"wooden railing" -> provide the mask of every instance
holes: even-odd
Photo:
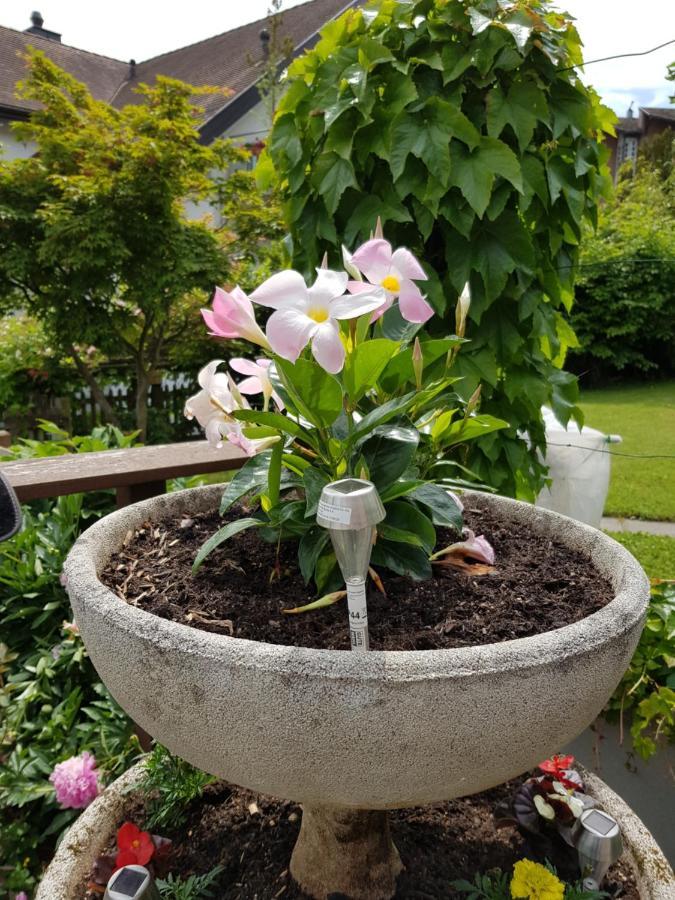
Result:
[[[68,494],[112,488],[116,490],[117,506],[121,507],[165,492],[167,479],[222,472],[242,467],[247,457],[231,443],[216,451],[205,440],[182,443],[29,459],[3,463],[0,455],[2,471],[22,502],[36,499],[56,497]]]

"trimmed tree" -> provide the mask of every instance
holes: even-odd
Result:
[[[458,296],[469,281],[472,299],[467,346],[457,360],[460,393],[467,397],[482,383],[482,410],[511,422],[511,428],[474,443],[465,460],[478,478],[506,493],[533,497],[546,475],[537,453],[545,447],[541,404],[550,404],[562,422],[579,417],[576,379],[561,368],[567,348],[576,342],[567,317],[573,301],[573,282],[584,221],[596,222],[598,198],[607,183],[602,133],[612,129],[613,113],[601,105],[595,92],[582,83],[575,68],[582,60],[578,34],[570,19],[542,0],[475,0],[420,0],[403,3],[386,0],[350,11],[326,27],[317,46],[292,64],[260,173],[279,180],[294,244],[294,264],[307,274],[325,253],[337,264],[342,240],[350,247],[368,237],[380,215],[391,243],[407,246],[427,264],[429,300],[441,316],[453,317]]]
[[[136,426],[146,434],[148,386],[163,357],[190,324],[198,326],[199,306],[184,299],[194,289],[210,290],[227,275],[227,260],[217,237],[205,222],[187,219],[185,201],[209,199],[218,188],[209,173],[226,169],[238,152],[223,142],[207,147],[200,145],[195,110],[191,101],[197,90],[173,79],[159,78],[155,87],[140,86],[141,102],[118,109],[94,99],[86,88],[39,52],[29,53],[30,73],[21,87],[22,96],[40,105],[28,122],[13,126],[21,139],[38,145],[34,157],[0,162],[0,300],[7,306],[23,306],[43,323],[55,347],[72,359],[110,422],[116,418],[79,346],[95,345],[108,356],[131,361],[135,375]]]

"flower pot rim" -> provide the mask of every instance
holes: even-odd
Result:
[[[366,654],[272,643],[211,633],[162,618],[127,603],[101,581],[99,575],[113,553],[119,549],[130,532],[148,522],[157,523],[174,516],[216,510],[224,485],[211,485],[160,495],[120,509],[98,520],[77,539],[63,567],[67,593],[87,594],[87,603],[97,604],[125,632],[152,634],[163,633],[171,643],[182,643],[184,653],[192,647],[200,654],[237,658],[237,665],[308,675],[313,668],[324,678],[411,680],[458,676],[535,667],[562,658],[572,664],[576,656],[586,656],[590,650],[605,643],[610,633],[615,637],[631,631],[646,612],[650,583],[636,559],[618,542],[594,528],[554,512],[521,501],[473,491],[465,491],[462,497],[490,505],[516,524],[549,532],[552,537],[578,549],[583,549],[600,572],[611,581],[616,595],[601,609],[576,622],[539,634],[489,644],[426,650],[373,650]]]

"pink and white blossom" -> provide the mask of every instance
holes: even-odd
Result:
[[[227,292],[220,288],[216,288],[213,301],[213,310],[202,309],[201,312],[211,334],[217,337],[232,339],[237,338],[247,340],[268,350],[270,346],[263,332],[256,322],[253,306],[250,299],[239,287],[235,287],[233,291]]]
[[[196,419],[205,431],[205,435],[210,444],[217,449],[222,449],[225,440],[240,448],[249,456],[268,448],[278,441],[279,437],[269,437],[262,439],[249,439],[243,433],[241,424],[231,414],[237,410],[251,408],[240,392],[240,387],[235,384],[227,373],[217,371],[223,360],[213,360],[199,372],[198,381],[201,388],[200,392],[187,400],[185,404],[184,414],[189,419]]]
[[[70,758],[56,765],[49,778],[55,789],[57,802],[64,808],[82,809],[88,806],[100,792],[99,776],[94,755],[86,751],[81,754]]]
[[[267,323],[267,337],[275,353],[294,363],[309,342],[313,356],[326,371],[335,374],[344,367],[345,349],[340,335],[339,322],[373,312],[383,304],[385,296],[381,288],[370,286],[358,296],[345,295],[348,279],[347,273],[318,268],[316,281],[311,287],[307,286],[302,275],[292,270],[277,273],[265,281],[251,296],[252,301],[276,310]]]
[[[365,282],[358,279],[349,282],[348,289],[355,294],[365,291],[371,291],[374,285],[384,290],[386,300],[373,318],[379,318],[398,298],[400,313],[407,321],[420,324],[426,322],[433,314],[433,310],[414,281],[427,280],[427,276],[415,256],[407,248],[399,248],[394,251],[390,243],[382,238],[374,238],[364,243],[351,256],[343,251],[344,266],[351,273],[356,270],[367,278]]]
[[[229,366],[237,373],[249,376],[236,385],[242,394],[249,395],[263,394],[265,409],[268,408],[270,399],[273,399],[278,409],[283,410],[284,404],[281,398],[274,389],[269,376],[269,368],[272,360],[264,359],[251,360],[240,358],[235,358],[230,360]]]
[[[495,561],[495,553],[493,548],[483,535],[476,536],[471,529],[465,528],[463,532],[464,540],[451,546],[456,550],[461,548],[465,554],[478,561],[490,565],[494,565]]]

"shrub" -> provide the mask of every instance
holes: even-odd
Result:
[[[140,749],[131,729],[131,723],[100,682],[78,635],[62,624],[71,618],[69,600],[59,581],[64,559],[74,540],[90,520],[111,510],[115,504],[111,493],[65,496],[53,501],[39,501],[24,508],[24,527],[11,541],[0,545],[0,630],[4,643],[0,645],[0,756],[4,762],[0,771],[0,858],[13,868],[2,873],[6,890],[30,889],[60,832],[72,821],[78,811],[59,809],[48,777],[56,763],[87,750],[95,754],[100,770],[109,778],[121,773]],[[97,428],[91,436],[70,438],[50,423],[43,424],[58,439],[50,441],[23,441],[12,449],[11,456],[23,458],[128,446],[134,439],[111,428]]]
[[[573,363],[577,371],[589,369],[597,379],[613,375],[672,374],[675,368],[675,174],[664,182],[656,170],[643,165],[635,176],[620,182],[616,198],[601,211],[597,233],[586,235],[572,319],[581,347],[573,352]]]
[[[294,264],[307,275],[327,251],[333,264],[339,259],[338,234],[350,248],[369,235],[379,213],[392,244],[406,246],[427,263],[429,299],[438,313],[451,321],[458,295],[468,280],[472,295],[469,346],[458,362],[462,393],[468,398],[480,380],[483,385],[483,411],[509,421],[511,428],[476,442],[466,461],[482,480],[507,493],[531,496],[541,486],[545,472],[536,455],[545,442],[540,406],[548,402],[562,421],[578,416],[576,379],[561,368],[567,347],[575,341],[566,317],[573,300],[573,277],[584,222],[596,219],[598,195],[604,188],[606,150],[599,145],[603,131],[611,129],[613,115],[580,80],[574,67],[581,62],[580,40],[572,23],[543,0],[519,0],[509,5],[490,0],[418,0],[404,4],[389,1],[348,12],[325,28],[316,47],[290,65],[288,82],[260,168],[260,178],[278,178],[292,235]]]

